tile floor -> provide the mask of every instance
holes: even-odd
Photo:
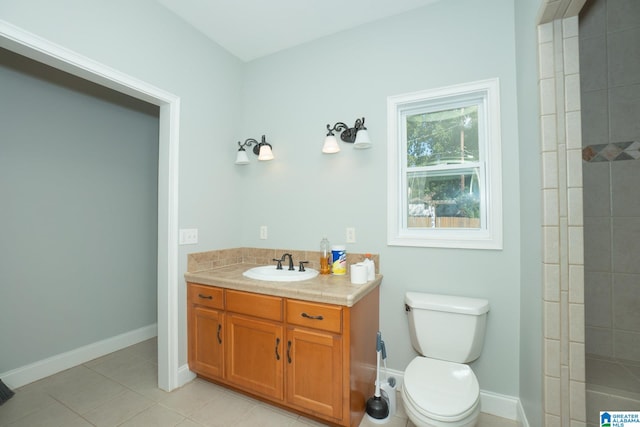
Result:
[[[640,410],[640,362],[624,361],[595,355],[587,354],[585,358],[586,368],[586,397],[587,419],[589,427],[599,426],[599,411],[613,411],[635,411]]]
[[[15,396],[0,407],[0,426],[23,427],[87,427],[91,426],[108,427],[116,426],[129,427],[189,427],[218,426],[303,427],[324,425],[308,419],[273,407],[203,380],[197,379],[177,390],[167,393],[157,388],[157,375],[156,340],[152,339],[110,354],[17,389]],[[482,413],[478,427],[517,427],[516,422]],[[391,427],[413,427],[400,408],[397,415],[385,425]],[[364,418],[361,427],[372,427],[377,425]]]

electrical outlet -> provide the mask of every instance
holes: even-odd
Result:
[[[266,225],[262,225],[261,227],[260,225],[260,239],[265,240],[268,238],[268,228]]]
[[[347,227],[349,228],[346,228],[346,243],[355,243],[356,241],[355,232],[355,228],[351,227]]]
[[[198,229],[179,229],[179,245],[195,244],[199,243],[198,242]]]

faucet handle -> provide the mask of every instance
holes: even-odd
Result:
[[[302,272],[306,271],[304,265],[309,263],[309,261],[299,261],[299,269],[298,271]]]
[[[282,270],[282,259],[274,259],[276,258],[272,259],[272,261],[276,261],[277,263],[276,269],[281,270]]]

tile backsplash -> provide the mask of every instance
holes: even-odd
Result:
[[[321,253],[318,251],[309,251],[289,249],[242,248],[232,248],[196,253],[188,254],[187,272],[192,272],[201,271],[229,265],[242,263],[263,265],[274,264],[273,258],[279,258],[285,253],[291,253],[297,267],[299,261],[308,261],[307,267],[319,270]],[[350,265],[364,260],[366,253],[351,253],[347,252],[347,264]],[[376,273],[379,273],[379,269],[380,259],[379,254],[370,254],[376,265]]]

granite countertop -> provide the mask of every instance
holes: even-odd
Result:
[[[374,280],[361,285],[352,285],[349,275],[340,276],[326,275],[319,275],[312,279],[295,282],[275,282],[250,279],[241,274],[248,269],[259,265],[242,263],[207,270],[185,273],[184,277],[189,282],[257,293],[317,302],[333,304],[351,307],[362,298],[381,284],[383,276],[378,273]]]

